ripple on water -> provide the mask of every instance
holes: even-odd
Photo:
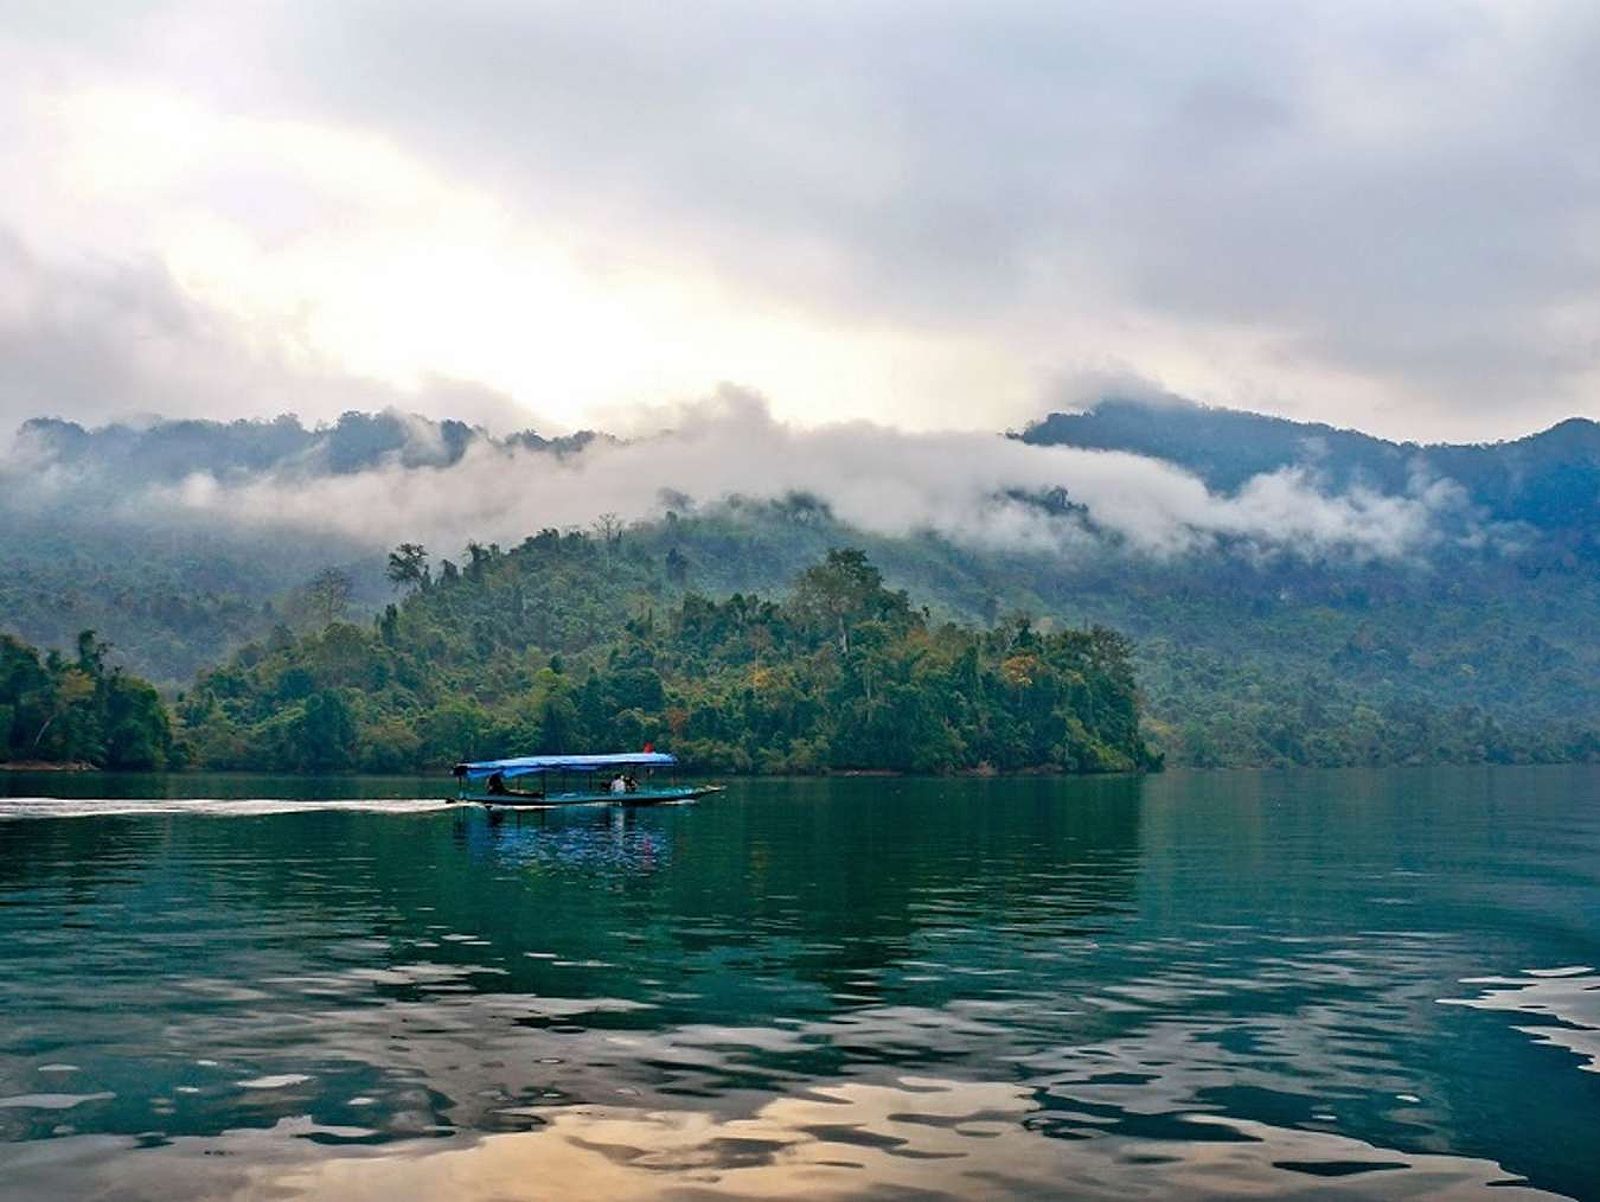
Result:
[[[273,1090],[282,1089],[312,1081],[311,1075],[299,1073],[284,1073],[240,1080],[234,1082],[238,1087],[251,1090]]]
[[[564,816],[489,827],[481,815],[437,815],[438,802],[79,803],[75,822],[1,822],[0,1098],[0,1195],[42,1199],[98,1192],[135,1199],[188,1195],[347,1199],[526,1196],[529,1182],[559,1182],[566,1195],[602,1197],[1060,1197],[1231,1197],[1518,1196],[1511,1173],[1575,1194],[1593,1160],[1582,1141],[1595,1064],[1592,947],[1573,925],[1495,909],[1518,890],[1484,890],[1496,842],[1477,849],[1469,881],[1434,840],[1460,809],[1442,804],[1401,853],[1389,828],[1364,841],[1344,818],[1286,859],[1278,853],[1286,813],[1301,839],[1309,806],[1202,814],[1189,798],[1162,816],[1138,805],[1013,807],[987,800],[883,820],[870,797],[827,814],[810,805],[726,805],[678,815]],[[1563,868],[1535,897],[1554,916],[1590,912],[1586,878]],[[1437,1007],[1439,995],[1466,989],[1461,1005],[1513,1015],[1519,1028],[1580,1058],[1534,1047],[1498,1018]],[[1448,1042],[1464,1029],[1490,1034],[1464,1070]],[[1520,964],[1571,965],[1456,985],[1467,973]],[[79,1098],[60,1115],[25,1102]],[[1427,875],[1394,873],[1396,859],[1430,865]],[[56,802],[28,818],[73,815]],[[125,1151],[158,1135],[172,1146]]]
[[[0,1109],[68,1110],[85,1103],[111,1099],[114,1095],[108,1091],[82,1094],[60,1093],[38,1093],[0,1097]]]
[[[1466,978],[1462,984],[1484,987],[1476,997],[1441,999],[1441,1003],[1525,1016],[1538,1021],[1513,1028],[1539,1042],[1565,1049],[1580,1059],[1578,1067],[1590,1072],[1600,1072],[1600,974],[1587,964],[1546,969],[1527,969],[1519,976]]]
[[[142,1201],[166,1197],[179,1180],[187,1193],[311,1200],[525,1197],[532,1183],[559,1181],[562,1196],[641,1202],[671,1198],[852,1200],[901,1196],[934,1199],[1059,1197],[1067,1184],[1074,1199],[1097,1202],[1134,1197],[1212,1199],[1271,1196],[1346,1200],[1380,1193],[1389,1199],[1493,1197],[1497,1202],[1556,1197],[1533,1189],[1489,1160],[1391,1151],[1345,1136],[1201,1115],[1184,1136],[1158,1142],[1102,1135],[1077,1141],[1043,1140],[1029,1134],[1026,1121],[1036,1104],[1029,1091],[1009,1084],[908,1077],[880,1084],[844,1083],[772,1099],[746,1113],[730,1115],[705,1110],[594,1106],[543,1109],[538,1130],[437,1144],[399,1156],[328,1155],[317,1144],[360,1141],[360,1128],[336,1129],[288,1119],[269,1132],[237,1132],[206,1148],[226,1155],[208,1158],[194,1140],[142,1152],[136,1162],[102,1150],[93,1175],[117,1183],[119,1197]],[[11,1178],[26,1198],[32,1166],[25,1156]],[[301,1136],[295,1156],[284,1155],[285,1135]]]

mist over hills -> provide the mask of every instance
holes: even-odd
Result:
[[[1600,544],[1600,423],[1578,417],[1515,440],[1489,444],[1420,444],[1389,441],[1354,430],[1202,405],[1176,397],[1112,397],[1081,412],[1048,414],[1011,438],[1029,446],[1126,453],[1182,469],[1223,499],[1286,471],[1304,473],[1323,499],[1356,493],[1381,498],[1413,498],[1429,484],[1459,488],[1460,509],[1482,525],[1519,524],[1593,555]],[[576,461],[597,442],[606,449],[625,447],[626,441],[586,431],[550,438],[528,429],[500,437],[463,421],[431,419],[390,409],[377,413],[347,412],[334,422],[309,427],[289,413],[270,420],[156,420],[89,427],[58,418],[34,418],[22,424],[0,469],[17,486],[9,507],[67,508],[106,489],[137,504],[148,490],[201,478],[224,488],[278,480],[299,482],[377,472],[440,472],[460,466],[471,455],[511,459],[526,453]],[[687,410],[679,424],[631,441],[649,453],[670,456],[685,440],[721,427],[747,424],[736,411]],[[1068,475],[1008,490],[1002,499],[1042,512],[1085,514],[1076,502],[1083,483]],[[705,503],[742,491],[686,477],[661,490]],[[888,451],[917,446],[916,436],[903,436],[903,448],[875,427],[840,427],[845,439]],[[896,480],[892,463],[877,464],[881,482]],[[817,489],[786,488],[781,495],[827,492],[819,479]],[[462,530],[459,539],[489,536],[487,531]]]
[[[403,468],[448,467],[458,463],[474,443],[561,454],[582,450],[596,436],[588,431],[551,439],[527,429],[502,438],[467,423],[451,419],[435,420],[391,409],[374,413],[347,411],[335,422],[308,427],[292,413],[269,420],[155,420],[144,424],[114,423],[90,429],[60,418],[33,418],[20,425],[12,459],[129,487],[181,480],[199,471],[223,481],[269,473],[287,473],[305,476],[348,475],[395,463]]]
[[[426,541],[438,563],[469,541],[514,547],[543,528],[586,528],[603,514],[628,548],[618,586],[648,607],[684,593],[780,592],[802,567],[837,545],[864,547],[889,582],[935,613],[987,624],[1019,611],[1053,624],[1107,623],[1132,636],[1152,734],[1174,763],[1268,763],[1589,756],[1600,715],[1599,426],[1578,419],[1514,442],[1480,446],[1413,446],[1322,426],[1162,399],[1110,399],[1081,414],[1052,414],[1017,436],[910,435],[865,425],[802,432],[776,424],[757,402],[738,395],[674,414],[661,431],[632,438],[495,436],[466,424],[379,412],[310,428],[289,416],[268,422],[156,422],[89,429],[53,419],[26,423],[0,469],[3,628],[58,647],[92,626],[134,667],[175,690],[237,646],[283,625],[304,629],[339,613],[370,614],[388,598],[382,552],[397,541]],[[331,567],[349,579],[348,595],[316,601],[311,582]]]
[[[240,521],[225,508],[206,510],[184,503],[182,484],[200,477],[221,485],[269,478],[284,483],[357,475],[391,464],[403,470],[451,468],[475,445],[558,455],[579,451],[595,437],[587,432],[548,440],[529,430],[500,438],[461,421],[434,421],[388,409],[377,413],[347,412],[334,422],[310,427],[291,414],[268,420],[158,420],[91,427],[56,418],[34,418],[20,426],[9,454],[0,459],[0,605],[6,629],[45,646],[70,647],[78,629],[93,628],[112,643],[116,657],[170,690],[188,686],[196,673],[279,624],[299,625],[316,619],[305,593],[320,572],[334,571],[349,579],[349,611],[369,611],[390,596],[382,577],[383,547],[329,524],[288,529],[272,522]]]
[[[1058,445],[1124,451],[1160,458],[1192,471],[1214,489],[1234,491],[1256,476],[1298,466],[1311,470],[1335,491],[1364,486],[1389,494],[1404,493],[1419,478],[1446,479],[1462,487],[1471,504],[1491,522],[1524,524],[1589,555],[1600,554],[1600,423],[1578,417],[1515,440],[1489,444],[1424,444],[1392,442],[1357,431],[1234,410],[1210,408],[1178,398],[1134,399],[1113,397],[1082,413],[1053,413],[1028,427],[1019,437],[1032,445]]]

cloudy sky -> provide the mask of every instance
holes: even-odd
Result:
[[[497,425],[626,427],[630,411],[712,395],[723,381],[761,392],[779,420],[810,425],[859,418],[914,430],[1002,428],[1130,381],[1226,403],[1418,438],[1473,439],[1520,434],[1571,414],[1600,415],[1600,8],[1590,3],[1178,3],[571,3],[387,0],[132,4],[103,0],[20,0],[0,13],[0,427],[45,411],[90,420],[137,413],[322,415],[390,404]]]

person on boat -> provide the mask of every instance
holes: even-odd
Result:
[[[630,793],[635,793],[638,789],[638,783],[635,777],[629,773],[624,773],[622,777],[625,792]]]
[[[503,774],[499,772],[495,772],[488,777],[486,784],[487,792],[492,795],[504,795],[508,793]]]
[[[609,791],[613,794],[622,794],[628,791],[627,779],[624,775],[619,774],[610,782]]]

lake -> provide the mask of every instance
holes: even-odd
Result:
[[[490,816],[429,801],[439,782],[0,775],[0,1199],[232,1199],[1207,1198],[1600,1197],[1600,772],[1590,767],[1194,774],[1114,779],[750,781],[693,807]]]

